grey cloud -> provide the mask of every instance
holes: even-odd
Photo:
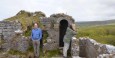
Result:
[[[105,20],[115,18],[115,0],[49,0],[51,1],[47,0],[22,0],[24,1],[16,0],[9,0],[11,1],[5,0],[1,0],[0,3],[0,9],[1,7],[0,14],[1,12],[0,17],[0,19],[7,18],[14,15],[19,11],[23,9],[24,10],[30,11],[31,12],[38,11],[42,11],[46,13],[47,16],[48,14],[48,16],[54,13],[63,12],[69,15],[73,16],[73,18],[77,21],[90,21],[101,20]]]

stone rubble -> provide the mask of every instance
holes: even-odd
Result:
[[[88,38],[82,37],[84,38],[79,38],[79,47],[80,47],[79,51],[80,51],[79,55],[80,57],[93,58],[115,58],[115,46],[104,44],[99,43],[94,40],[90,38]],[[112,51],[112,49],[113,49],[113,50]],[[113,52],[110,52],[111,51]]]

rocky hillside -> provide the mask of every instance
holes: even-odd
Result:
[[[33,12],[28,12],[24,10],[22,10],[18,12],[15,16],[5,19],[5,21],[10,21],[19,20],[17,21],[21,22],[23,30],[28,28],[27,27],[27,26],[31,26],[33,24],[31,23],[38,22],[39,22],[40,17],[45,17],[46,16],[43,12],[39,11]]]

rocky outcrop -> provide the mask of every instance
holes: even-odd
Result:
[[[90,38],[88,38],[82,37],[84,38],[79,38],[79,49],[80,47],[79,52],[80,50],[79,55],[80,57],[93,58],[105,58],[103,57],[108,58],[114,58],[115,56],[115,46],[104,44],[99,43],[94,40]]]

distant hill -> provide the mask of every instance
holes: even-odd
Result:
[[[77,26],[80,27],[90,27],[97,26],[110,25],[115,25],[115,19],[111,20],[101,21],[93,21],[81,22],[76,22]]]
[[[32,23],[35,22],[39,22],[40,17],[45,17],[46,16],[43,12],[39,11],[35,12],[28,12],[24,10],[22,10],[18,12],[15,16],[5,19],[5,21],[10,21],[19,20],[17,21],[21,22],[23,29],[27,29],[27,26],[32,26]]]

